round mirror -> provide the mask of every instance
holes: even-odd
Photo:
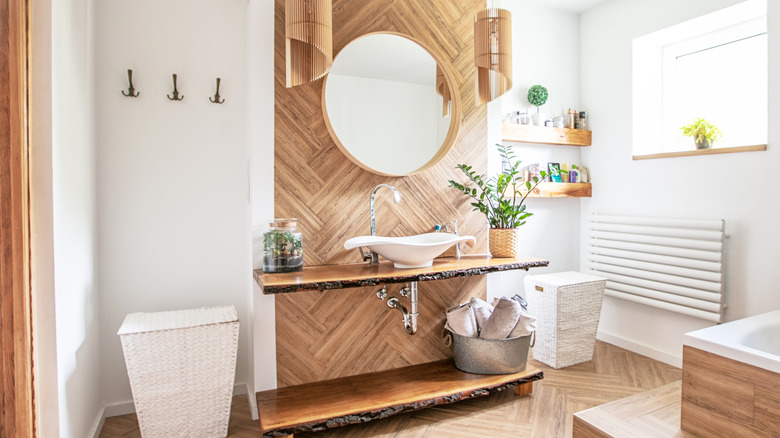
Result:
[[[336,144],[348,158],[361,167],[374,173],[390,176],[408,175],[428,169],[445,156],[454,143],[460,123],[461,112],[459,95],[449,68],[418,43],[408,37],[395,34],[377,33],[363,36],[351,42],[338,53],[323,87],[322,105],[325,122]]]

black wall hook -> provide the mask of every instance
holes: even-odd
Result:
[[[128,69],[127,72],[129,84],[128,93],[125,93],[124,89],[121,93],[125,96],[130,97],[136,97],[141,93],[139,92],[135,92],[135,89],[133,85],[132,74],[132,69]]]
[[[212,103],[221,104],[225,102],[225,98],[220,100],[220,97],[219,90],[221,79],[220,77],[216,78],[216,92],[213,98],[209,98],[209,99]]]
[[[172,74],[174,88],[173,93],[173,97],[170,96],[172,95],[167,95],[168,99],[170,100],[179,101],[183,100],[184,96],[179,94],[178,90],[177,89],[177,74]]]

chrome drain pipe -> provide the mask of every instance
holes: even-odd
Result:
[[[411,312],[402,304],[399,299],[394,297],[389,299],[387,302],[388,307],[397,309],[402,312],[404,328],[409,335],[413,335],[417,332],[418,324],[418,289],[416,281],[412,281],[405,286],[400,292],[402,296],[410,298],[410,306]]]

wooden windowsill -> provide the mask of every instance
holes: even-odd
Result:
[[[762,145],[740,146],[736,147],[720,148],[685,151],[660,153],[655,154],[635,155],[631,158],[634,160],[639,160],[665,158],[682,157],[705,155],[709,155],[733,153],[757,151],[765,151],[768,145],[764,144]]]

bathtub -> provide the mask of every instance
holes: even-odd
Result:
[[[681,416],[681,429],[699,436],[716,437],[777,437],[780,432],[780,310],[771,312],[687,333],[684,338],[683,354]]]
[[[685,334],[683,344],[740,362],[752,365],[776,373],[780,373],[780,309],[774,311],[699,330]]]

